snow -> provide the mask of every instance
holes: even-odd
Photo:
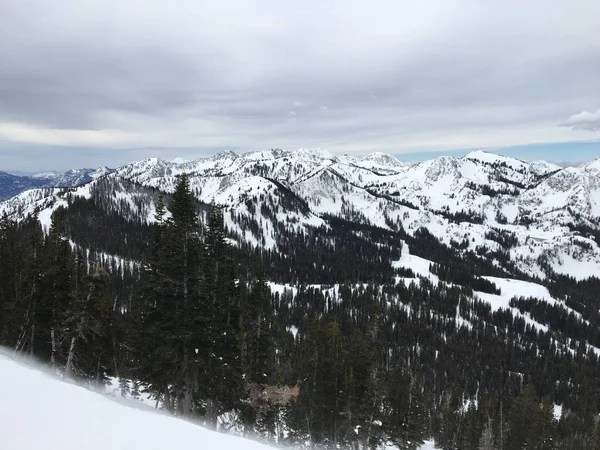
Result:
[[[215,432],[194,424],[160,413],[137,402],[120,401],[67,382],[63,382],[46,373],[0,354],[0,448],[8,450],[137,450],[159,450],[196,447],[206,449],[257,450],[271,448],[257,442]]]
[[[298,331],[299,331],[297,327],[293,325],[292,325],[288,327],[287,326],[287,331],[291,333],[293,335],[294,339],[296,338]]]
[[[422,446],[420,446],[418,450],[440,450],[437,446],[436,448],[434,441],[430,440],[426,440]],[[397,450],[397,447],[396,447],[392,445],[389,445],[384,448],[387,450]]]
[[[561,255],[560,261],[553,261],[552,267],[557,273],[568,274],[578,280],[582,280],[591,277],[598,277],[600,273],[600,261],[596,260],[576,260],[573,256],[566,254]]]
[[[555,420],[559,421],[561,419],[562,415],[563,407],[562,405],[554,404],[554,409],[553,411]]]
[[[467,159],[474,160],[490,164],[500,163],[504,163],[514,168],[519,169],[527,165],[525,162],[512,158],[480,150],[478,150],[469,153],[462,158]]]
[[[508,308],[509,302],[513,297],[533,297],[544,300],[552,304],[559,303],[550,294],[547,288],[541,285],[535,283],[512,279],[484,276],[484,278],[494,283],[501,291],[501,295],[497,295],[478,292],[476,294],[485,301],[489,302],[493,310],[501,308]]]
[[[425,259],[414,255],[411,256],[409,246],[403,241],[403,247],[401,257],[398,261],[392,261],[392,267],[397,268],[403,267],[410,268],[416,275],[431,278],[437,284],[438,277],[430,273],[429,269],[431,261]]]
[[[553,298],[546,287],[535,283],[512,279],[484,276],[484,278],[494,283],[501,291],[500,295],[474,291],[474,296],[490,304],[492,310],[505,309],[510,309],[513,315],[524,318],[526,322],[536,328],[544,331],[548,331],[548,327],[532,319],[528,313],[523,314],[516,308],[509,307],[510,299],[517,297],[522,297],[526,298],[533,297],[543,301],[551,305],[558,305],[564,308],[570,313],[574,314],[578,318],[582,320],[581,314],[568,307],[562,302]]]

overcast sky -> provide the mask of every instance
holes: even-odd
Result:
[[[271,148],[323,147],[331,151],[359,155],[378,150],[395,154],[443,152],[466,148],[523,146],[528,144],[600,140],[600,0],[445,0],[441,1],[261,0],[0,0],[0,169],[34,170],[101,165],[114,166],[150,156],[196,158],[228,148],[238,152]]]

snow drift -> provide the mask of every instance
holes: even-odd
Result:
[[[158,450],[188,448],[200,449],[265,450],[274,448],[264,444],[234,436],[222,434],[159,412],[137,401],[118,400],[92,391],[80,386],[59,380],[42,369],[37,369],[27,360],[16,360],[0,349],[0,450]],[[420,450],[436,450],[429,440]]]
[[[107,397],[82,387],[55,379],[50,375],[0,354],[0,450],[137,450],[159,450],[185,448],[247,450],[264,450],[271,447],[249,440],[208,430],[200,426],[159,413],[138,403],[138,408],[125,406]]]

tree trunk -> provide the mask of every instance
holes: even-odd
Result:
[[[167,386],[164,391],[164,407],[168,412],[172,412],[172,406],[171,401],[169,388]]]
[[[207,409],[206,407],[207,415],[206,413],[207,420],[207,425],[216,430],[217,426],[218,412],[216,404],[214,400],[212,399],[208,399],[207,402]]]
[[[35,323],[33,323],[31,327],[31,334],[29,348],[29,354],[32,355],[34,354],[34,345],[35,327]]]
[[[74,357],[74,353],[76,342],[76,338],[74,335],[71,339],[70,345],[69,352],[66,365],[66,376],[67,378],[71,378],[73,367]]]
[[[52,346],[50,361],[52,366],[56,366],[56,333],[54,328],[51,328],[51,333],[50,331],[51,339],[51,348]]]

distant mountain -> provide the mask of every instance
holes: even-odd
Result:
[[[11,174],[4,172],[0,172],[0,200],[4,200],[12,197],[20,193],[29,189],[40,188],[49,182],[49,180],[44,178],[37,178],[26,176],[20,176]]]
[[[52,172],[48,172],[31,175],[15,175],[4,172],[0,172],[0,200],[6,200],[20,193],[31,189],[61,187],[75,187],[89,182],[99,177],[111,173],[112,169],[102,167],[95,169],[88,168],[80,169],[72,169],[62,173]]]
[[[50,180],[45,187],[72,187],[81,185],[89,182],[97,178],[111,173],[113,170],[106,167],[95,168],[97,169],[90,168],[76,169],[72,169],[62,173],[55,174],[52,176],[46,176],[50,174],[45,174],[46,178]]]

